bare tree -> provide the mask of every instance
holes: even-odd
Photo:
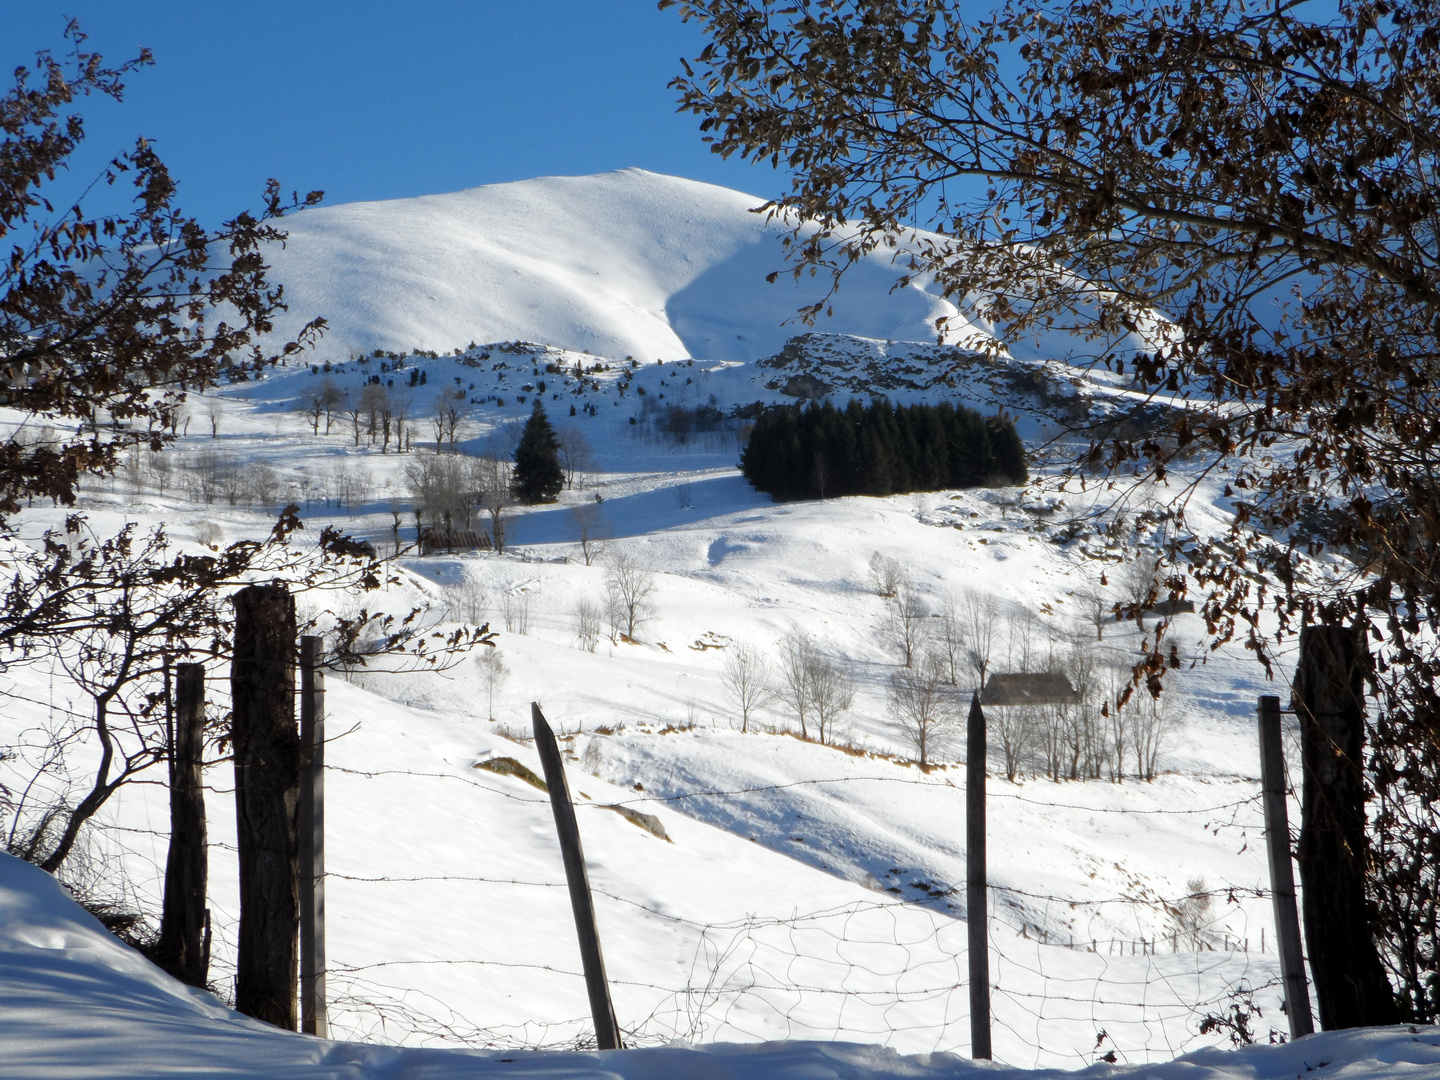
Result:
[[[422,453],[406,465],[405,472],[413,499],[417,505],[423,506],[434,524],[441,526],[447,538],[457,531],[468,530],[472,527],[476,501],[471,484],[474,476],[458,459]]]
[[[1106,722],[1108,770],[1111,782],[1122,783],[1125,771],[1127,754],[1130,749],[1133,726],[1128,708],[1116,708],[1115,703],[1129,683],[1129,670],[1110,668],[1105,688],[1106,704],[1102,711]]]
[[[447,603],[448,612],[454,620],[479,625],[485,623],[485,613],[489,600],[489,595],[482,582],[469,578],[462,578],[460,582],[448,590]],[[398,535],[398,516],[396,530]]]
[[[386,453],[392,436],[395,405],[395,399],[392,391],[378,383],[366,384],[361,395],[361,401],[367,420],[369,438],[372,446],[378,434],[381,439],[382,453]]]
[[[348,392],[340,404],[340,408],[343,413],[351,422],[353,434],[353,446],[360,446],[362,431],[362,421],[366,413],[366,405],[363,394]]]
[[[220,478],[225,465],[222,457],[212,449],[206,448],[195,453],[190,461],[188,472],[190,485],[196,497],[207,505],[213,504],[220,493]]]
[[[465,414],[465,402],[464,391],[457,389],[454,393],[445,412],[445,425],[446,439],[449,449],[452,454],[457,452],[458,431]]]
[[[812,660],[815,648],[810,638],[797,628],[783,636],[778,645],[775,693],[795,714],[799,723],[802,738],[808,739],[807,716],[811,713],[813,696],[811,683],[814,667]]]
[[[1005,613],[1003,620],[1005,661],[1010,671],[1019,672],[1031,672],[1041,666],[1038,662],[1041,658],[1042,634],[1035,615],[1028,610],[1015,606]]]
[[[1032,706],[1003,706],[988,709],[985,714],[990,741],[999,745],[1002,755],[1007,780],[1014,782],[1024,764],[1032,744],[1032,734],[1035,726]]]
[[[311,425],[313,434],[318,436],[320,421],[325,409],[323,396],[320,387],[314,387],[307,393],[300,404],[299,409],[307,418]]]
[[[328,373],[322,377],[320,395],[325,423],[325,435],[330,435],[335,410],[343,408],[348,395],[345,390],[335,385]]]
[[[280,488],[280,478],[275,469],[267,464],[259,463],[244,470],[236,469],[237,474],[241,475],[247,479],[253,500],[262,510],[274,509]]]
[[[943,599],[934,624],[933,647],[936,653],[943,658],[947,681],[952,685],[958,685],[961,672],[967,665],[966,642],[963,621],[958,602],[952,594],[946,594]]]
[[[585,472],[593,466],[593,451],[590,443],[580,426],[573,424],[564,424],[557,433],[559,454],[567,489],[573,488],[576,475]]]
[[[822,744],[834,743],[836,730],[840,718],[852,707],[855,690],[854,680],[844,666],[833,661],[813,647],[808,658],[810,704],[816,723],[818,736]]]
[[[584,503],[569,508],[573,527],[577,535],[585,565],[591,566],[594,560],[602,555],[604,548],[602,543],[604,526],[599,504],[593,503]]]
[[[1097,588],[1092,587],[1076,592],[1075,597],[1081,619],[1095,630],[1097,642],[1103,641],[1104,626],[1112,619],[1112,602]]]
[[[196,542],[217,551],[224,538],[224,531],[220,525],[212,521],[202,519],[194,522],[192,526]]]
[[[481,676],[481,681],[487,695],[487,716],[490,721],[494,721],[494,696],[504,685],[508,679],[510,671],[504,663],[499,649],[492,647],[481,651],[476,660]]]
[[[231,456],[227,455],[221,458],[218,482],[220,491],[230,507],[237,506],[249,492],[249,482],[246,470]]]
[[[401,503],[392,500],[387,503],[387,512],[392,516],[392,539],[393,547],[392,554],[398,556],[401,551],[400,529],[404,509]]]
[[[722,665],[721,682],[732,704],[739,712],[742,722],[742,733],[748,733],[748,724],[755,713],[773,699],[774,693],[770,683],[771,673],[769,665],[763,652],[744,642],[735,642],[727,651]]]
[[[1023,706],[1018,710],[1024,714],[1029,726],[1030,736],[1043,764],[1044,771],[1051,780],[1058,782],[1064,775],[1064,727],[1061,707],[1053,704]]]
[[[507,631],[523,635],[528,635],[531,601],[531,594],[523,588],[516,590],[508,590],[502,593],[500,599],[503,622]]]
[[[389,390],[387,397],[389,401],[397,452],[402,453],[407,451],[406,437],[407,424],[413,404],[412,398],[407,389],[397,387]]]
[[[1139,627],[1144,629],[1144,612],[1156,604],[1159,587],[1159,560],[1153,553],[1141,550],[1137,552],[1134,559],[1124,565],[1118,576],[1117,586],[1123,607],[1134,616]]]
[[[1146,781],[1153,781],[1158,774],[1159,757],[1174,731],[1176,723],[1168,693],[1156,696],[1146,693],[1135,695],[1127,707],[1131,714],[1133,748],[1139,777]]]
[[[219,401],[213,398],[209,402],[207,408],[207,415],[211,426],[212,439],[218,438],[218,432],[221,420],[224,414],[223,407]]]
[[[448,394],[442,392],[436,399],[434,412],[431,417],[431,423],[434,433],[436,455],[442,454],[445,428],[444,412],[448,399]]]
[[[948,730],[956,721],[958,713],[954,688],[947,682],[947,666],[943,657],[933,653],[925,653],[914,665],[894,671],[889,680],[888,711],[916,751],[921,768],[926,768]]]
[[[1204,945],[1210,921],[1209,915],[1212,899],[1203,876],[1187,880],[1187,895],[1177,900],[1171,908],[1171,922],[1177,937],[1187,942],[1189,947],[1197,951]]]
[[[993,595],[967,589],[960,594],[958,605],[958,615],[966,644],[967,657],[970,669],[975,677],[977,687],[984,687],[992,658],[999,615],[999,606]]]
[[[591,652],[596,650],[602,627],[603,613],[601,606],[591,598],[583,597],[576,602],[573,611],[573,616],[576,637],[582,649]]]
[[[877,551],[873,553],[869,563],[872,587],[878,596],[885,599],[895,596],[897,589],[906,576],[901,565],[897,560],[883,555]]]
[[[489,517],[491,538],[494,549],[497,553],[504,553],[506,541],[506,518],[510,509],[514,504],[514,499],[510,492],[510,464],[501,457],[487,456],[471,459],[472,486],[478,506]]]
[[[1107,753],[1105,732],[1097,702],[1102,692],[1102,674],[1099,653],[1087,642],[1077,642],[1052,659],[1048,669],[1063,671],[1080,700],[1063,707],[1064,738],[1067,754],[1067,775],[1072,779],[1100,779]]]
[[[919,591],[908,579],[902,576],[894,585],[894,590],[886,602],[885,636],[905,667],[910,667],[919,654],[929,635],[930,611]]]
[[[435,399],[434,411],[431,421],[435,436],[435,448],[437,454],[441,453],[442,445],[448,437],[451,453],[455,451],[458,426],[462,415],[460,404],[448,391],[442,391]]]
[[[633,551],[619,550],[607,555],[605,571],[605,588],[613,635],[623,634],[633,640],[639,627],[655,616],[654,594],[656,587],[655,574],[645,566]]]

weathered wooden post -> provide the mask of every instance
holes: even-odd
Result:
[[[300,638],[301,680],[300,732],[301,752],[299,826],[300,974],[301,1031],[324,1038],[328,1037],[326,990],[324,845],[324,751],[325,729],[323,640],[315,635]]]
[[[987,753],[985,719],[977,691],[972,697],[967,726],[966,825],[968,963],[969,967],[972,1059],[988,1059],[992,1058],[989,991],[985,794]]]
[[[1286,774],[1283,755],[1280,700],[1274,696],[1261,696],[1258,708],[1262,791],[1273,910],[1290,1035],[1292,1039],[1311,1034],[1314,1029],[1308,988],[1304,968],[1292,863],[1286,799]]]
[[[588,996],[595,1025],[598,1048],[602,1050],[620,1049],[622,1044],[608,985],[580,837],[561,757],[552,731],[538,705],[532,702],[532,721],[537,751],[540,757],[556,823],[577,931]]]
[[[1299,658],[1293,686],[1293,704],[1300,723],[1303,773],[1302,820],[1297,856],[1304,891],[1302,902],[1306,941],[1323,1030],[1399,1023],[1400,1019],[1393,993],[1371,936],[1364,884],[1366,850],[1363,765],[1364,717],[1363,683],[1368,665],[1363,627],[1309,626],[1301,629]]]
[[[156,949],[156,963],[178,979],[196,987],[206,986],[208,956],[204,942],[207,918],[206,899],[208,871],[207,832],[202,776],[205,716],[204,664],[188,663],[176,666],[175,704],[170,745],[170,842],[167,856],[160,936]]]
[[[236,996],[237,1011],[293,1031],[297,1026],[298,916],[297,814],[299,787],[300,746],[295,714],[295,676],[296,624],[294,599],[283,586],[251,585],[235,594],[235,636],[232,666],[232,745],[235,765],[240,898]]]

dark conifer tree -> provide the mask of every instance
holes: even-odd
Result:
[[[526,422],[514,454],[515,466],[511,483],[511,494],[527,504],[554,501],[564,484],[564,476],[559,457],[559,441],[538,395],[535,400],[531,416]]]

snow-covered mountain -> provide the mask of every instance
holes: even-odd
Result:
[[[542,178],[425,197],[311,209],[286,219],[287,244],[271,252],[276,278],[286,285],[291,311],[276,324],[278,333],[291,333],[317,314],[331,323],[319,355],[338,360],[377,348],[406,352],[413,348],[447,352],[472,342],[525,339],[612,357],[753,361],[778,352],[788,338],[807,329],[794,318],[799,307],[823,298],[829,279],[781,275],[770,285],[765,276],[786,266],[781,241],[788,224],[757,211],[765,199],[725,188],[634,169],[591,176]],[[849,269],[829,315],[818,318],[813,330],[891,341],[935,341],[937,318],[950,317],[947,341],[967,340],[989,331],[983,322],[968,323],[952,304],[929,291],[923,277],[897,290],[904,259],[880,250]],[[1014,347],[1019,356],[1063,359],[1067,351],[1084,345],[1063,335]]]

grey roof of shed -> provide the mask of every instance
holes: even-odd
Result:
[[[998,673],[990,677],[982,691],[981,700],[983,705],[990,706],[1061,704],[1079,703],[1082,699],[1063,672],[1032,672],[1028,673]]]

